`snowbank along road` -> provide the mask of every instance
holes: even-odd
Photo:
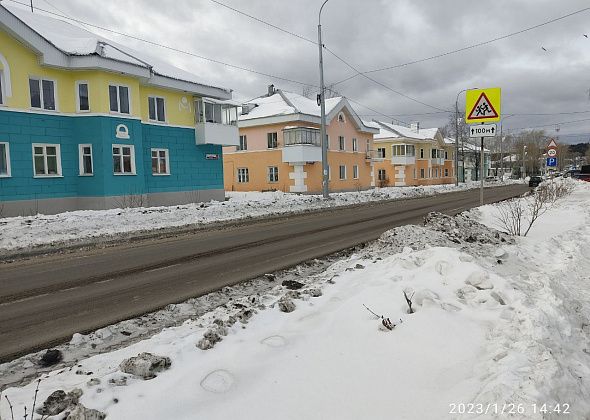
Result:
[[[0,297],[0,361],[6,361],[22,354],[67,340],[76,332],[86,332],[126,319],[251,278],[376,239],[389,228],[419,222],[428,212],[436,211],[455,214],[478,205],[479,191],[471,190],[417,199],[406,200],[292,216],[281,220],[254,223],[225,230],[210,231],[161,240],[64,255],[57,255],[4,264],[0,268],[3,285]],[[486,202],[494,202],[522,194],[527,190],[526,186],[513,185],[486,190]]]

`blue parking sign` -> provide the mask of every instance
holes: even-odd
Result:
[[[547,167],[556,167],[557,165],[557,158],[555,157],[548,157],[547,160]]]

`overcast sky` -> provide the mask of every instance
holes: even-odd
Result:
[[[472,87],[502,87],[502,114],[563,113],[563,115],[513,116],[504,122],[504,131],[543,125],[549,135],[556,134],[555,123],[588,120],[560,125],[560,140],[570,142],[590,140],[590,37],[590,10],[528,32],[460,53],[396,69],[372,73],[371,77],[395,90],[432,106],[416,103],[360,76],[335,86],[335,90],[354,101],[353,106],[363,118],[391,119],[373,111],[404,121],[419,121],[423,127],[443,126],[450,115],[437,109],[452,110],[458,91]],[[321,16],[325,46],[360,70],[366,71],[404,63],[453,50],[524,29],[590,6],[589,0],[498,0],[486,2],[486,6],[474,6],[474,0],[329,0]],[[51,5],[72,17],[239,66],[312,85],[319,85],[317,45],[284,33],[207,0],[34,0],[37,7],[55,11]],[[103,36],[168,59],[174,64],[199,75],[212,84],[234,89],[234,98],[244,100],[264,94],[269,84],[301,94],[303,85],[230,68],[100,31]],[[317,40],[317,16],[322,0],[220,0],[221,2],[311,40]],[[325,84],[335,83],[356,73],[326,51],[325,56]],[[357,102],[373,109],[362,108]],[[461,95],[460,108],[464,107]]]

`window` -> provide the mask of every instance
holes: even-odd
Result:
[[[278,147],[277,133],[275,132],[271,133],[267,133],[267,139],[268,147],[269,149],[273,149]]]
[[[151,121],[166,122],[165,111],[165,99],[161,97],[148,97],[148,102],[149,120]]]
[[[385,158],[385,148],[378,148],[377,151],[377,157],[380,158]]]
[[[416,179],[416,168],[414,168],[413,171],[413,179]]]
[[[339,168],[339,179],[342,180],[346,180],[346,166],[342,165],[340,165]]]
[[[152,175],[170,175],[169,164],[169,153],[168,149],[151,149],[151,157]]]
[[[116,175],[135,175],[135,165],[134,146],[128,145],[113,145],[112,149],[113,151],[113,173]]]
[[[339,136],[339,149],[340,151],[344,151],[345,149],[345,138],[343,136]]]
[[[406,156],[413,157],[415,157],[415,146],[413,145],[406,145]]]
[[[4,89],[3,85],[4,81],[4,74],[3,70],[0,69],[0,105],[3,104],[4,104],[4,93],[3,89]]]
[[[352,150],[355,152],[359,151],[358,150],[358,142],[356,138],[352,138]]]
[[[420,170],[420,178],[425,178],[425,170],[426,169],[422,168]]]
[[[445,160],[448,160],[449,159],[448,152],[449,151],[444,151],[444,156]]]
[[[379,169],[378,172],[378,180],[381,181],[386,181],[386,173],[385,169]]]
[[[338,120],[340,123],[344,123],[346,121],[345,118],[344,113],[340,112],[338,115]]]
[[[79,176],[88,176],[93,175],[93,167],[92,148],[92,144],[79,144]]]
[[[278,168],[279,167],[268,167],[268,181],[271,183],[275,183],[279,181]]]
[[[447,177],[449,176],[449,170],[445,168],[444,171],[444,176]]]
[[[202,99],[196,100],[196,104],[197,123],[211,123],[227,125],[237,125],[238,114],[238,110],[237,106],[229,104],[212,102]]]
[[[130,114],[129,88],[125,86],[109,85],[109,93],[110,111],[123,114]]]
[[[436,159],[437,157],[437,150],[435,149],[431,149],[431,158]]]
[[[240,135],[239,138],[239,145],[237,149],[238,151],[247,150],[247,136],[245,135]]]
[[[78,112],[85,112],[90,110],[89,103],[89,88],[87,82],[78,81],[76,84],[77,104],[77,108]]]
[[[359,174],[358,165],[353,165],[353,179],[357,179],[359,178]]]
[[[50,80],[36,79],[30,78],[29,82],[31,103],[31,107],[48,110],[56,110],[55,87],[55,82]]]
[[[10,156],[9,144],[6,142],[0,142],[0,177],[11,177]]]
[[[424,157],[424,150],[422,147],[420,150],[420,159],[423,159]]]
[[[60,144],[32,144],[33,151],[34,177],[57,176],[61,176],[62,174],[60,150]]]
[[[248,168],[238,168],[238,183],[245,183],[249,182],[249,175]]]

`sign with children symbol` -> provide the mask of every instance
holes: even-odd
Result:
[[[487,89],[479,89],[467,90],[466,95],[466,122],[470,124],[474,123],[491,122],[500,121],[501,93],[501,88],[489,88]]]

